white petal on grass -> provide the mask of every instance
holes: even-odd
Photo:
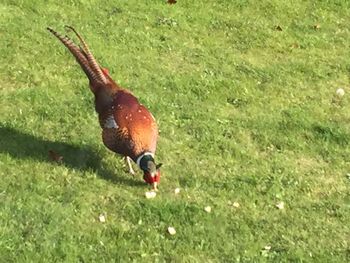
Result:
[[[209,206],[207,206],[203,209],[208,213],[212,212],[211,211],[211,207]]]
[[[271,247],[272,246],[268,245],[264,247],[264,250],[268,250],[267,251],[271,250]]]
[[[176,231],[174,227],[169,226],[168,229],[167,228],[169,234],[171,235],[175,235],[176,233]]]
[[[336,91],[336,95],[340,97],[341,97],[345,95],[345,93],[344,89],[340,88],[339,87]]]
[[[276,207],[279,209],[284,209],[284,202],[282,201],[278,203],[277,202]]]
[[[149,191],[145,193],[145,196],[147,199],[151,199],[156,197],[156,192],[154,191]]]
[[[239,208],[240,206],[241,205],[237,202],[233,202],[232,206],[236,208]]]
[[[99,220],[101,223],[105,223],[106,221],[106,216],[104,214],[100,214],[99,216]]]
[[[180,188],[175,188],[174,192],[175,194],[179,194],[180,192]]]

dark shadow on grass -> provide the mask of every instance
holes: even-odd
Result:
[[[92,170],[99,176],[104,179],[114,183],[132,186],[145,186],[145,182],[124,176],[119,176],[114,172],[102,167],[101,158],[91,147],[74,145],[67,143],[50,141],[46,139],[33,136],[29,134],[23,133],[11,127],[5,127],[0,124],[0,152],[11,155],[13,157],[21,159],[34,159],[41,162],[53,162],[49,157],[48,152],[51,150],[58,153],[63,156],[63,161],[61,165],[71,168],[85,171]]]

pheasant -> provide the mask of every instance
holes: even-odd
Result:
[[[160,168],[162,164],[156,164],[154,159],[157,144],[158,130],[156,120],[146,107],[142,105],[134,95],[128,90],[123,88],[112,79],[107,69],[101,67],[92,54],[87,44],[78,32],[72,26],[65,26],[69,29],[74,32],[79,40],[81,47],[77,45],[67,36],[63,36],[49,27],[47,28],[53,35],[59,39],[75,58],[85,73],[89,80],[89,86],[95,98],[95,109],[98,115],[99,123],[102,129],[102,139],[105,146],[110,150],[123,156],[129,168],[129,172],[134,175],[135,173],[132,167],[131,160],[135,162],[139,168],[143,171],[143,179],[156,190],[160,180]]]

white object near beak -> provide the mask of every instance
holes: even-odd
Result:
[[[151,199],[156,197],[156,192],[152,191],[148,192],[146,192],[145,195],[147,199]]]

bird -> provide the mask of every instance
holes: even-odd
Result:
[[[84,39],[72,26],[65,26],[66,30],[74,33],[79,41],[80,45],[75,44],[72,39],[57,32],[50,27],[46,27],[70,52],[75,58],[89,80],[89,86],[94,96],[95,111],[97,112],[99,123],[102,130],[102,140],[104,145],[113,152],[123,156],[131,174],[135,176],[135,172],[132,167],[131,161],[135,162],[139,168],[143,171],[143,177],[144,181],[152,186],[153,190],[157,191],[161,175],[160,171],[161,163],[156,164],[155,159],[155,155],[159,133],[157,123],[151,112],[143,105],[138,100],[131,91],[122,87],[113,80],[107,68],[101,67],[93,55]]]

